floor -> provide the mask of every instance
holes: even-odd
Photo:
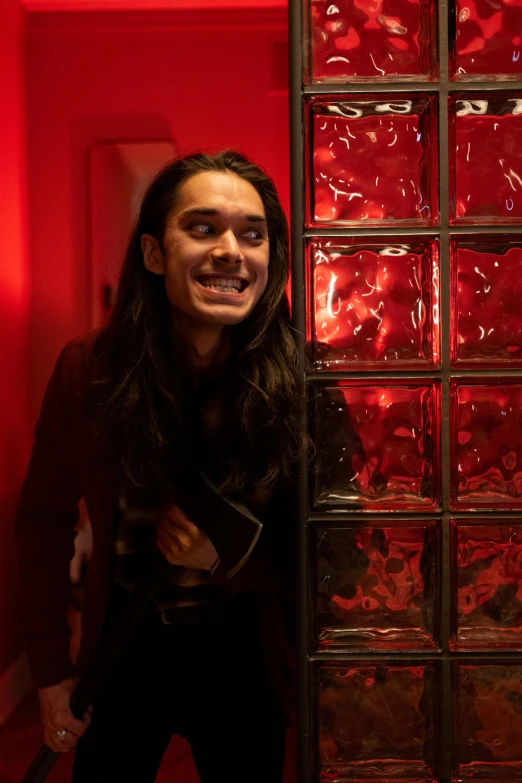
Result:
[[[36,695],[32,693],[26,699],[3,728],[0,729],[0,783],[20,783],[33,757],[42,743]],[[199,783],[199,779],[193,763],[188,742],[175,736],[169,745],[155,783]],[[72,754],[68,753],[61,757],[47,778],[47,783],[69,783],[72,765]],[[295,783],[295,760],[292,738],[289,734],[288,747],[284,783]]]

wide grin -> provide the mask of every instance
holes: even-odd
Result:
[[[202,286],[208,289],[226,293],[238,294],[245,290],[248,285],[248,281],[235,278],[226,278],[214,276],[201,276],[197,278],[197,282]]]

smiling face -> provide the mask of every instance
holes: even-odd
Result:
[[[187,319],[192,327],[217,328],[238,324],[249,316],[265,290],[268,278],[269,246],[265,211],[260,195],[250,183],[233,173],[201,172],[184,181],[180,187],[176,204],[167,217],[162,250],[156,238],[149,235],[143,235],[141,240],[145,267],[151,272],[165,276],[165,285],[168,298],[173,308]]]

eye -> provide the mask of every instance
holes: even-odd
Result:
[[[195,223],[190,225],[190,230],[198,234],[205,235],[210,235],[214,233],[214,229],[212,225],[204,223]]]
[[[264,236],[262,232],[256,229],[251,229],[246,232],[245,231],[245,236],[249,239],[256,241],[263,240]]]

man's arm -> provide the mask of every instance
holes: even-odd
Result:
[[[82,492],[75,469],[71,445],[71,404],[68,379],[79,349],[65,348],[60,354],[46,390],[39,419],[36,426],[34,443],[26,477],[23,484],[16,520],[16,532],[19,549],[19,594],[22,630],[33,680],[37,688],[53,685],[73,675],[74,669],[69,657],[69,641],[70,631],[67,620],[71,591],[69,572],[69,563],[74,551],[74,530],[78,520],[78,505]]]

